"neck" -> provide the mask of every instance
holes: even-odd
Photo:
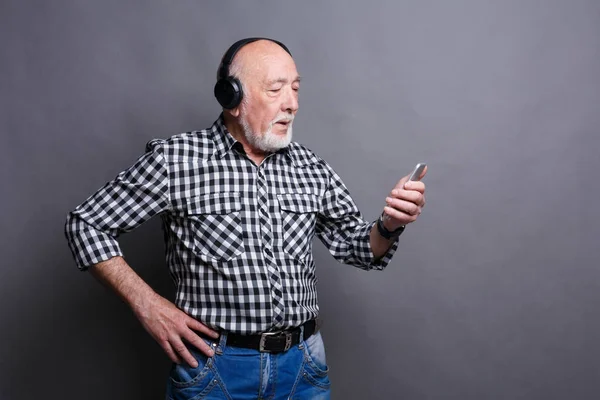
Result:
[[[267,153],[259,149],[255,148],[248,143],[244,130],[242,126],[238,121],[238,120],[228,113],[224,113],[224,123],[227,129],[230,133],[237,141],[241,143],[247,156],[257,165],[260,165],[267,155]]]

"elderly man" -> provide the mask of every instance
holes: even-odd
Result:
[[[383,270],[397,248],[398,237],[406,225],[415,221],[424,206],[424,183],[402,178],[386,199],[386,206],[377,222],[365,222],[342,181],[331,167],[307,148],[291,140],[293,122],[298,109],[300,78],[288,48],[279,42],[261,37],[237,41],[223,56],[214,93],[224,111],[209,129],[181,134],[147,143],[146,153],[67,216],[66,235],[79,269],[88,270],[98,279],[113,289],[127,304],[174,363],[167,384],[168,399],[213,399],[329,399],[330,384],[323,343],[317,324],[318,310],[312,240],[316,234],[338,261],[368,270]],[[160,213],[165,231],[167,265],[177,287],[175,305],[153,291],[126,263],[115,237],[131,230]]]

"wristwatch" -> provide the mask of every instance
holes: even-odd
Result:
[[[377,221],[377,225],[378,233],[383,237],[386,239],[390,240],[391,239],[395,239],[402,234],[406,227],[405,225],[400,226],[399,228],[393,231],[390,231],[384,226],[383,221],[383,212],[378,219]]]

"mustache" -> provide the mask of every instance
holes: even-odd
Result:
[[[276,117],[271,123],[272,124],[274,124],[280,121],[285,120],[290,122],[288,123],[292,123],[294,119],[294,115],[292,114],[284,113],[286,114],[281,114]]]

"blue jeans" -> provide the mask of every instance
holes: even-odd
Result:
[[[195,348],[189,348],[199,364],[197,368],[190,367],[187,363],[173,364],[167,384],[167,399],[172,400],[226,399],[233,400],[291,399],[324,400],[330,399],[330,383],[323,342],[320,332],[318,332],[285,352],[276,354],[261,353],[257,350],[227,346],[226,342],[227,336],[223,333],[217,342],[205,341],[216,350],[214,356],[209,358]]]

